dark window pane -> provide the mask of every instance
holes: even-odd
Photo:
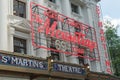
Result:
[[[59,55],[59,53],[57,52],[51,51],[51,55],[53,59],[53,60],[57,61],[60,60]]]
[[[25,3],[21,2],[19,2],[19,16],[21,17],[25,17],[25,13],[23,12],[27,11],[25,9]]]
[[[48,0],[51,2],[55,3],[55,0]]]
[[[56,20],[52,18],[50,18],[50,26],[48,27],[52,27],[53,24]],[[58,29],[58,26],[56,26],[56,29]]]
[[[71,4],[72,13],[73,12],[74,12],[78,14],[79,13],[78,8],[78,6],[73,4]]]
[[[84,65],[84,58],[79,57],[78,60],[79,58],[79,63],[81,66]]]
[[[14,7],[13,5],[14,9],[13,7],[14,12],[13,10],[14,14],[14,15],[22,17],[24,17],[25,19],[26,15],[26,4],[25,3],[18,0],[14,0]]]
[[[14,52],[22,53],[26,53],[26,40],[14,37]]]
[[[80,28],[76,28],[75,26],[75,32],[80,32],[82,30]]]
[[[13,10],[14,15],[18,15],[17,11],[18,13],[18,1],[14,0],[14,9],[13,7],[14,12]]]
[[[19,47],[15,47],[14,50],[14,52],[23,53],[27,52],[26,51],[26,50]]]
[[[60,56],[59,52],[56,52],[51,50],[50,52],[53,59],[53,60],[58,61],[60,60]],[[54,42],[55,44],[55,39],[51,38],[51,40],[47,42],[51,44],[47,45],[51,47],[49,48],[56,49],[55,45]]]

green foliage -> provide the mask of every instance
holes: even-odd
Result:
[[[110,54],[112,61],[112,63],[115,73],[116,76],[120,76],[120,38],[117,34],[117,28],[115,28],[115,26],[111,24],[111,22],[110,21],[106,21],[104,25],[105,29],[106,29],[105,32],[106,37],[108,46],[109,48]]]

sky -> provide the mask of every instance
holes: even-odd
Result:
[[[101,0],[100,5],[101,5],[102,13],[103,18],[109,18],[111,21],[113,25],[114,23],[115,27],[116,25],[120,25],[120,0]],[[120,26],[118,29],[118,34],[120,37]]]

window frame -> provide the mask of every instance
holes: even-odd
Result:
[[[57,61],[61,61],[60,60],[60,56],[59,52],[56,52],[52,50],[49,51],[51,56],[52,56],[53,60]],[[47,40],[48,45],[47,43],[47,45],[49,48],[56,49],[54,44],[55,40],[55,39],[50,37],[50,40]],[[57,60],[55,58],[55,56],[57,56]]]
[[[78,61],[81,66],[85,65],[84,64],[84,58],[78,57]]]
[[[21,38],[15,37],[13,37],[13,41],[14,45],[13,43],[14,51],[15,52],[23,54],[27,54],[27,40]],[[19,43],[23,43],[24,46],[22,47],[19,45],[15,45],[15,40],[21,42]],[[20,50],[20,49],[24,49],[24,53],[18,52],[14,50],[17,48]]]
[[[72,3],[71,4],[71,11],[77,14],[79,14],[79,6]]]
[[[13,15],[20,16],[18,17],[26,18],[26,3],[22,1],[18,0],[13,0]],[[22,12],[23,16],[20,15],[21,11],[20,13],[20,8],[21,4],[24,11]],[[16,6],[17,8],[14,7]],[[16,5],[16,4],[17,4],[18,5]],[[16,11],[16,9],[17,9],[17,10]]]
[[[60,60],[60,56],[58,52],[53,51],[49,51],[51,52],[51,57],[52,55],[53,60],[58,61]]]

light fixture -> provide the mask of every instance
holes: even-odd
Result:
[[[90,69],[90,66],[88,64],[87,68]]]
[[[55,60],[51,59],[51,63],[52,62]]]

